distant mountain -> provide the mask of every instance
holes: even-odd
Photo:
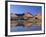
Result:
[[[12,13],[10,14],[11,18],[12,19],[11,22],[13,24],[15,25],[14,23],[16,23],[17,26],[19,25],[19,23],[22,25],[23,24],[24,26],[31,26],[32,24],[38,24],[39,25],[43,24],[41,23],[42,22],[42,15],[41,14],[38,14],[34,16],[34,15],[31,14],[32,13],[26,12],[22,14],[16,14],[16,13]],[[23,19],[23,23],[21,23]],[[15,20],[15,19],[18,19],[18,20]],[[18,22],[20,22],[18,23]],[[25,20],[24,20],[25,19]],[[26,20],[26,21],[25,20]],[[17,23],[16,23],[17,22]],[[17,24],[18,24],[18,25]]]

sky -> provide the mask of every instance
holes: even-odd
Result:
[[[41,14],[42,12],[42,7],[40,6],[34,6],[22,5],[10,5],[10,13],[22,14],[26,12],[27,11],[31,13],[32,14]]]

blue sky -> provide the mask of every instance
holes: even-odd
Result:
[[[42,7],[40,6],[32,6],[20,5],[10,5],[10,11],[11,13],[22,14],[26,11],[30,12],[32,14],[41,14],[42,13],[41,9],[42,11]]]

